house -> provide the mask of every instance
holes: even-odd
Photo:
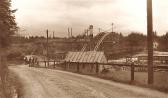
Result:
[[[168,64],[168,52],[166,52],[154,51],[153,56],[154,63],[164,64]],[[146,53],[142,53],[144,54],[137,55],[139,63],[140,62],[147,62],[148,58],[148,54]]]
[[[107,63],[107,60],[105,55],[104,52],[94,51],[87,51],[85,52],[68,52],[68,53],[65,58],[66,66],[66,70],[68,70],[74,72],[78,72],[86,74],[95,74],[99,72],[100,72],[101,68],[102,70],[101,66],[98,66],[98,63]]]

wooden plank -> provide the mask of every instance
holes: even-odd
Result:
[[[95,63],[94,59],[96,58],[96,54],[98,54],[98,52],[95,51],[91,52],[90,56],[91,54],[91,59],[90,57],[89,62],[94,62]]]
[[[70,58],[70,62],[74,62],[73,61],[76,55],[75,52],[72,52],[72,57]]]
[[[96,73],[99,74],[99,65],[100,64],[96,63]]]
[[[77,59],[80,54],[80,52],[74,52],[74,57],[72,61],[73,62],[77,62]]]
[[[89,62],[89,64],[93,54],[93,51],[88,51],[88,57],[85,59],[87,59],[86,62]]]

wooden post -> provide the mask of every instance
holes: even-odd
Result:
[[[31,67],[31,59],[29,57],[28,65],[29,63],[29,67]]]
[[[48,46],[48,30],[46,31],[47,35],[47,65],[49,68],[49,54],[48,51],[49,53],[48,49],[49,51]]]
[[[135,67],[133,62],[131,65],[131,82],[134,82],[134,75]]]
[[[154,80],[153,82],[154,78],[153,65],[153,23],[152,8],[152,0],[147,0],[147,32],[148,46],[148,84],[153,84]]]
[[[64,65],[65,66],[67,62],[65,61],[61,67],[62,68],[64,69]]]
[[[54,62],[54,69],[56,67],[55,63],[55,59]]]
[[[64,69],[65,71],[66,69],[67,64],[69,64],[69,62],[65,62]]]
[[[37,67],[40,67],[40,64],[39,63],[41,62],[37,61]]]
[[[45,65],[45,69],[46,67],[46,61],[44,61]]]
[[[78,61],[77,66],[77,71],[79,74],[80,70],[79,68],[80,64]]]
[[[99,74],[99,65],[100,64],[96,63],[96,73]]]

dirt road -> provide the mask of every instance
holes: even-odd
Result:
[[[168,94],[163,93],[158,91],[151,90],[146,88],[141,88],[139,87],[122,84],[106,80],[96,78],[89,76],[76,74],[68,72],[61,71],[48,69],[38,68],[31,68],[27,66],[14,66],[9,69],[13,71],[20,77],[21,80],[24,85],[24,98],[168,98]]]

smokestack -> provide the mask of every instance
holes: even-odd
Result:
[[[88,37],[89,33],[88,35],[89,31],[89,30],[87,28],[86,33]]]
[[[98,29],[100,34],[101,31],[101,28]]]
[[[73,32],[71,27],[71,37],[73,37]]]
[[[93,25],[90,25],[89,29],[90,33],[90,37],[93,38]]]
[[[90,35],[93,35],[93,25],[90,25],[89,29],[90,31]]]
[[[68,27],[68,38],[70,38],[70,31]]]
[[[53,40],[55,37],[55,32],[53,30]]]
[[[114,31],[114,23],[112,23],[112,34]]]

